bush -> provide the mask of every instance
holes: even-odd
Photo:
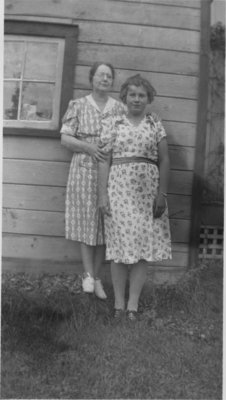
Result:
[[[223,52],[225,55],[225,26],[220,22],[218,22],[212,26],[211,28],[210,41],[210,45],[212,51],[217,50]]]

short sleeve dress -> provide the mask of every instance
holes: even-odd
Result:
[[[97,207],[97,162],[89,155],[85,153],[77,153],[75,152],[72,157],[68,178],[66,192],[65,215],[65,235],[66,239],[72,240],[85,243],[89,245],[104,244],[104,231],[102,218]],[[102,120],[110,116],[119,115],[123,113],[125,109],[121,103],[110,97],[102,113],[91,95],[82,98],[70,101],[62,122],[61,134],[63,133],[74,137],[80,140],[91,143],[95,143],[99,141],[102,127]]]
[[[150,115],[144,117],[140,124],[136,127],[128,120],[126,116],[109,118],[105,122],[101,136],[101,140],[105,147],[106,151],[112,150],[112,164],[110,170],[108,184],[108,192],[110,204],[111,216],[105,216],[106,260],[113,260],[117,263],[133,264],[140,260],[153,261],[159,261],[171,258],[171,239],[168,212],[168,207],[160,218],[153,218],[153,203],[158,191],[159,183],[158,154],[158,144],[166,135],[163,125],[156,115]],[[124,163],[122,162],[129,158],[131,161]],[[114,163],[117,158],[118,163]],[[151,161],[147,163],[147,159]]]

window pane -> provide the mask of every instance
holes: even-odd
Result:
[[[6,41],[4,47],[4,77],[7,78],[20,78],[21,76],[22,66],[23,62],[24,50],[25,43],[17,41],[15,42],[10,41]]]
[[[48,121],[52,119],[53,109],[52,111],[54,94],[55,85],[51,84],[41,83],[33,83],[27,82],[23,84],[22,97],[22,106],[20,118],[22,120],[33,120]]]
[[[17,116],[19,99],[19,84],[16,82],[5,82],[4,85],[4,119],[7,120],[17,120]]]
[[[54,81],[56,78],[57,53],[58,49],[58,43],[42,43],[34,42],[32,43],[28,43],[27,53],[26,57],[24,77],[26,79],[51,80]]]

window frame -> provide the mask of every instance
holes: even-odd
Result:
[[[73,96],[73,84],[76,61],[77,45],[78,29],[78,25],[69,25],[58,23],[30,21],[7,20],[4,24],[4,33],[8,35],[17,35],[30,36],[40,38],[48,38],[64,39],[64,52],[62,74],[61,89],[58,120],[56,123],[56,128],[52,129],[51,128],[27,127],[4,126],[4,121],[3,124],[3,135],[13,135],[55,137],[60,135],[61,120],[67,108],[69,101]]]

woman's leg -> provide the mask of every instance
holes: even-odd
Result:
[[[84,243],[81,243],[80,249],[81,247],[81,253],[84,271],[84,272],[90,274],[93,278],[94,276],[94,256],[95,246],[88,245]]]
[[[100,271],[105,258],[105,245],[98,245],[95,247],[94,260],[94,279],[95,277],[94,289],[96,296],[101,299],[105,299],[108,297],[107,296],[103,288],[100,278]]]
[[[84,292],[87,293],[93,293],[94,291],[94,268],[93,263],[94,253],[95,247],[82,243],[81,244],[81,252],[83,265],[84,271],[84,276],[82,280],[82,287]]]
[[[134,263],[131,267],[130,274],[129,282],[130,280],[129,291],[129,297],[128,302],[127,309],[133,311],[137,311],[138,307],[138,304],[141,292],[143,287],[146,280],[147,272],[147,263],[143,262],[139,262],[135,264]]]
[[[115,309],[120,309],[124,310],[125,308],[125,290],[128,272],[128,266],[122,263],[116,263],[112,262],[111,265],[111,274],[114,292],[115,300],[115,306],[114,304]]]
[[[95,278],[99,278],[99,274],[103,263],[105,258],[105,245],[98,245],[95,247],[94,258],[94,276]]]

